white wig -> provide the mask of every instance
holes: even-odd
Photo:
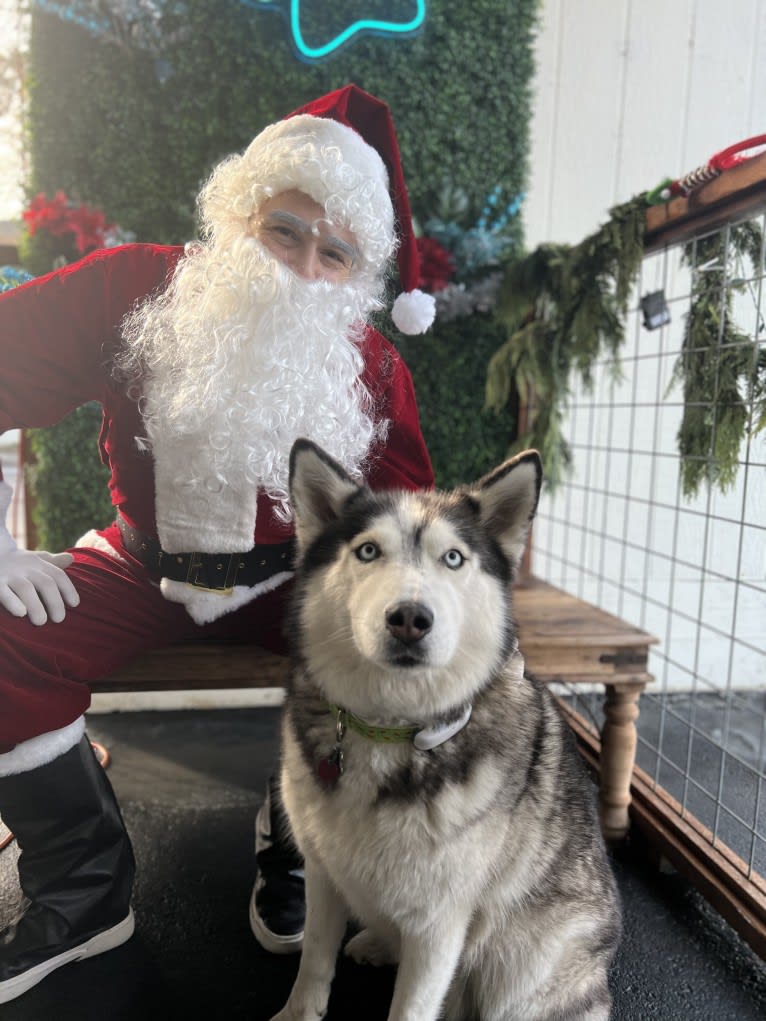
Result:
[[[269,125],[252,142],[244,153],[227,158],[214,170],[198,198],[204,232],[213,239],[224,243],[245,233],[249,219],[266,199],[292,189],[302,191],[324,208],[329,220],[353,232],[361,257],[360,271],[369,276],[380,276],[396,249],[394,212],[388,189],[388,174],[381,156],[351,128],[334,120],[303,114]]]

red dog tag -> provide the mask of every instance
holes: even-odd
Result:
[[[336,745],[329,755],[320,759],[317,765],[317,774],[322,783],[326,786],[331,788],[335,786],[339,778],[343,772],[343,753],[340,747]]]

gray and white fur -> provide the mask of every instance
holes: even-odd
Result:
[[[607,974],[621,930],[618,898],[599,829],[593,790],[565,723],[545,688],[525,677],[509,604],[510,582],[537,505],[542,472],[536,451],[521,453],[472,486],[452,492],[374,492],[356,483],[327,455],[308,440],[298,440],[291,456],[291,495],[296,517],[298,565],[290,627],[293,663],[283,719],[282,793],[295,838],[306,861],[307,920],[299,972],[287,1005],[272,1021],[317,1021],[325,1016],[336,960],[349,920],[363,927],[344,950],[359,962],[399,962],[389,1021],[606,1021],[611,1010]],[[441,728],[472,711],[462,730],[430,750],[419,750],[412,741],[386,744],[349,729],[338,743],[336,705],[375,725]],[[317,769],[339,743],[344,769],[335,782],[320,779]]]

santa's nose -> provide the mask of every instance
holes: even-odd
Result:
[[[319,279],[322,275],[322,265],[316,244],[304,243],[295,254],[292,264],[293,271],[302,278],[309,281],[314,281]]]

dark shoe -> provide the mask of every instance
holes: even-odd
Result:
[[[0,1003],[10,1001],[31,988],[60,966],[105,952],[130,939],[134,926],[130,900],[134,870],[133,852],[110,783],[95,757],[86,736],[77,745],[52,762],[26,772],[0,778],[0,815],[16,837],[21,852],[17,866],[25,905],[20,917],[0,934]]]
[[[286,954],[299,952],[302,948],[305,913],[304,865],[302,857],[295,848],[279,793],[274,783],[270,782],[265,801],[256,816],[255,829],[255,842],[257,873],[249,907],[250,926],[255,937],[263,948],[273,953]]]

